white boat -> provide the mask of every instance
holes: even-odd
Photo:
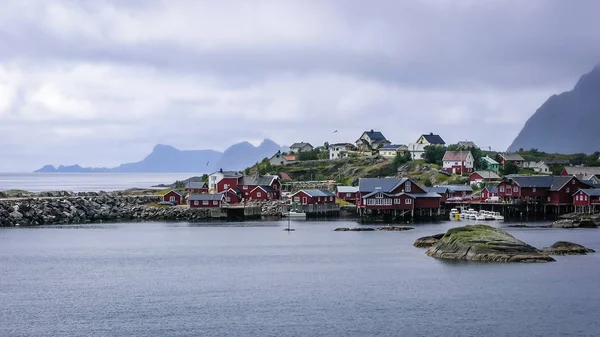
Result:
[[[498,212],[494,212],[493,215],[495,220],[504,220],[504,217]]]
[[[485,213],[481,212],[475,215],[475,220],[480,221],[486,220],[486,217]]]
[[[476,220],[476,218],[478,214],[475,210],[471,209],[470,209],[466,211],[466,213],[465,218],[470,219]]]
[[[493,212],[489,211],[482,211],[483,216],[484,214],[485,220],[495,220],[495,218]]]
[[[450,215],[453,216],[456,214],[460,214],[459,213],[458,209],[454,208],[453,207],[450,211]]]
[[[299,212],[291,211],[286,214],[287,217],[292,218],[301,219],[299,218],[305,219],[306,217],[306,213],[302,212]]]

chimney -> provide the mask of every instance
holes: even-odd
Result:
[[[223,169],[221,167],[219,171],[221,174],[223,171]]]
[[[433,135],[432,131],[431,133],[430,131],[430,135]]]
[[[371,133],[375,131],[373,130],[372,128],[370,131]]]

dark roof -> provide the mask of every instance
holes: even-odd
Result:
[[[428,134],[424,134],[422,135],[428,143],[433,144],[435,144],[444,145],[445,143],[442,138],[438,135],[435,135],[432,133]]]
[[[567,160],[545,160],[547,161],[543,161],[548,165],[565,165],[569,164],[569,161]]]
[[[219,173],[224,175],[224,177],[231,178],[231,177],[235,178],[238,177],[238,178],[242,176],[243,175],[239,172],[235,171],[225,171],[219,170],[219,171],[212,173],[215,174]]]
[[[496,193],[497,195],[498,191],[498,186],[494,185],[488,185],[490,186],[485,186],[484,189],[488,191],[490,193]]]
[[[406,179],[392,178],[359,178],[359,192],[364,193],[369,193],[377,190],[383,192],[390,192],[398,185],[406,181]]]
[[[200,189],[205,188],[207,187],[205,182],[200,182],[194,181],[196,182],[188,182],[186,186],[186,188],[191,189]]]
[[[223,197],[223,193],[219,193],[217,194],[193,194],[189,195],[188,200],[193,201],[206,201],[221,200]]]
[[[443,187],[447,188],[451,191],[456,192],[461,192],[465,191],[468,192],[472,192],[473,190],[471,186],[469,185],[440,185],[436,187]]]
[[[263,176],[249,175],[244,175],[241,180],[242,181],[238,184],[241,185],[249,185],[253,186],[262,185],[266,186],[271,185],[274,180],[279,178],[276,176],[267,175]]]
[[[313,147],[312,146],[310,143],[306,143],[302,142],[300,143],[295,143],[290,146],[290,148],[301,148],[307,146]]]
[[[524,160],[519,154],[515,153],[501,153],[500,156],[506,161],[524,161]]]
[[[579,189],[574,195],[580,192],[582,192],[588,195],[589,196],[600,196],[600,189]]]
[[[379,191],[374,191],[361,197],[363,199],[368,198],[379,193],[383,193],[381,194],[388,197],[398,197],[404,195],[406,195],[414,199],[417,198],[441,198],[441,196],[437,193],[432,192],[422,193],[407,193],[403,192],[396,194],[387,193]]]
[[[566,184],[571,180],[574,178],[570,176],[557,176],[552,178],[554,178],[554,179],[550,188],[551,191],[557,191],[559,190]]]
[[[369,131],[365,131],[366,135],[372,140],[375,141],[379,141],[386,140],[386,139],[382,133],[378,131],[371,130]]]
[[[312,197],[326,197],[335,196],[335,194],[327,190],[320,190],[315,189],[311,190],[303,190],[296,193],[303,192]]]
[[[540,188],[550,188],[553,184],[555,177],[551,176],[511,176],[508,178],[518,184],[522,188],[531,188],[535,187]]]
[[[386,145],[380,148],[379,150],[396,150],[403,147],[407,147],[406,145],[390,144],[391,145]]]
[[[431,193],[445,194],[448,190],[448,188],[443,186],[433,186],[435,187],[424,188],[425,191]]]
[[[483,170],[484,171],[475,171],[470,175],[477,174],[484,178],[485,179],[500,179],[500,178],[495,172],[491,171],[487,171]]]
[[[573,167],[569,166],[564,168],[567,174],[570,175],[600,175],[600,167]]]

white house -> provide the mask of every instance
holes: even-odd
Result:
[[[396,157],[396,155],[400,154],[404,154],[408,149],[409,148],[405,145],[395,145],[389,144],[391,145],[386,145],[380,148],[379,150],[379,154],[384,157],[387,158],[392,158]]]
[[[532,169],[534,172],[538,173],[547,174],[551,172],[551,170],[549,166],[544,162],[542,161],[538,161],[540,162],[524,162],[523,167],[526,168]]]
[[[354,150],[355,146],[353,144],[347,143],[337,143],[335,144],[330,144],[329,147],[329,159],[332,160],[348,157],[348,153]]]
[[[293,155],[283,155],[282,156],[281,151],[279,151],[269,159],[271,165],[273,166],[277,166],[288,165],[295,162],[297,158]]]
[[[371,130],[369,131],[365,131],[356,142],[356,146],[359,151],[370,151],[378,149],[386,145],[392,144],[385,137],[382,133],[378,131]]]
[[[291,153],[308,152],[313,151],[314,147],[309,143],[306,143],[303,142],[299,143],[295,143],[290,146],[289,151]]]
[[[219,182],[226,178],[233,178],[238,179],[243,176],[242,175],[241,173],[233,171],[223,171],[222,169],[218,171],[209,175],[209,182],[208,180],[209,187],[209,191],[217,191],[217,186]]]
[[[446,151],[442,160],[443,164],[443,170],[444,170],[450,173],[460,174],[467,173],[472,173],[474,168],[474,159],[470,151]]]
[[[425,147],[430,146],[442,146],[446,144],[439,135],[435,135],[432,133],[429,134],[424,134],[420,136],[418,140],[414,143],[410,143],[408,147],[408,151],[412,154],[411,155],[412,160],[422,159],[424,155],[425,151]]]

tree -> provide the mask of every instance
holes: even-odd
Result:
[[[185,187],[185,183],[181,181],[177,180],[174,185],[175,189],[184,189]]]
[[[444,155],[446,151],[446,148],[442,146],[426,146],[424,149],[424,159],[426,163],[442,165],[442,160]]]
[[[411,160],[411,156],[409,152],[406,152],[403,154],[398,153],[394,158],[392,163],[394,168],[397,169],[402,165],[410,161]]]
[[[201,181],[207,183],[208,183],[209,179],[209,178],[208,174],[203,174],[201,178]]]
[[[501,170],[503,174],[504,175],[515,174],[519,172],[519,169],[514,163],[510,162],[506,162],[504,166]]]
[[[302,151],[298,153],[297,159],[300,161],[316,160],[318,159],[318,155],[320,151],[316,150],[312,150],[314,151]]]

